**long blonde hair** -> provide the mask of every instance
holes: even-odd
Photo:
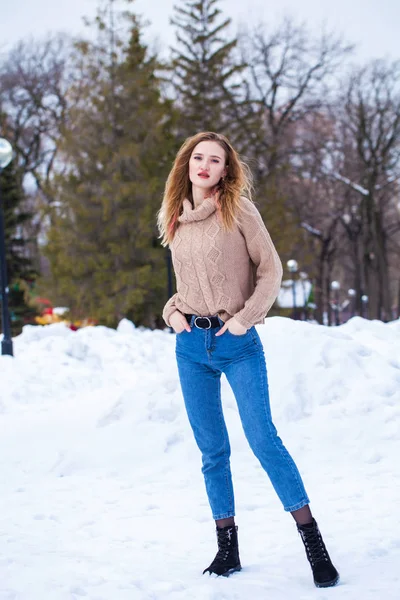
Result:
[[[226,153],[226,176],[219,183],[217,188],[213,191],[223,226],[227,230],[231,229],[236,221],[240,202],[240,196],[244,195],[251,201],[252,177],[250,169],[241,159],[228,140],[224,135],[212,132],[201,132],[186,139],[178,152],[166,182],[162,204],[157,216],[157,222],[162,246],[171,244],[178,226],[178,218],[182,211],[183,202],[185,198],[192,201],[192,186],[189,176],[189,161],[195,147],[202,141],[216,141]]]

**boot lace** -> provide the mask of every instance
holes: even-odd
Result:
[[[325,546],[320,535],[318,531],[312,531],[308,532],[300,531],[302,537],[304,542],[307,554],[312,565],[314,565],[320,562],[329,561]]]
[[[222,561],[225,562],[229,555],[231,546],[232,530],[225,531],[217,531],[218,546],[218,550],[213,562],[214,563]]]

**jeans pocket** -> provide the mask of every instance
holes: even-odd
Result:
[[[249,330],[248,330],[243,334],[234,334],[227,329],[225,333],[227,333],[231,336],[235,338],[239,338],[244,337],[249,333]]]

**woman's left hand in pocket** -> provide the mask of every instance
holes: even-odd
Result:
[[[228,331],[233,335],[245,335],[247,331],[247,329],[243,326],[233,317],[232,318],[225,322],[225,323],[221,328],[216,334],[216,336],[219,336],[224,334],[226,330],[230,330]]]

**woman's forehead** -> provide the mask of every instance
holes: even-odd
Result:
[[[192,154],[196,154],[197,153],[205,155],[210,155],[217,156],[224,160],[225,156],[225,151],[217,142],[205,140],[198,143],[195,147]]]

